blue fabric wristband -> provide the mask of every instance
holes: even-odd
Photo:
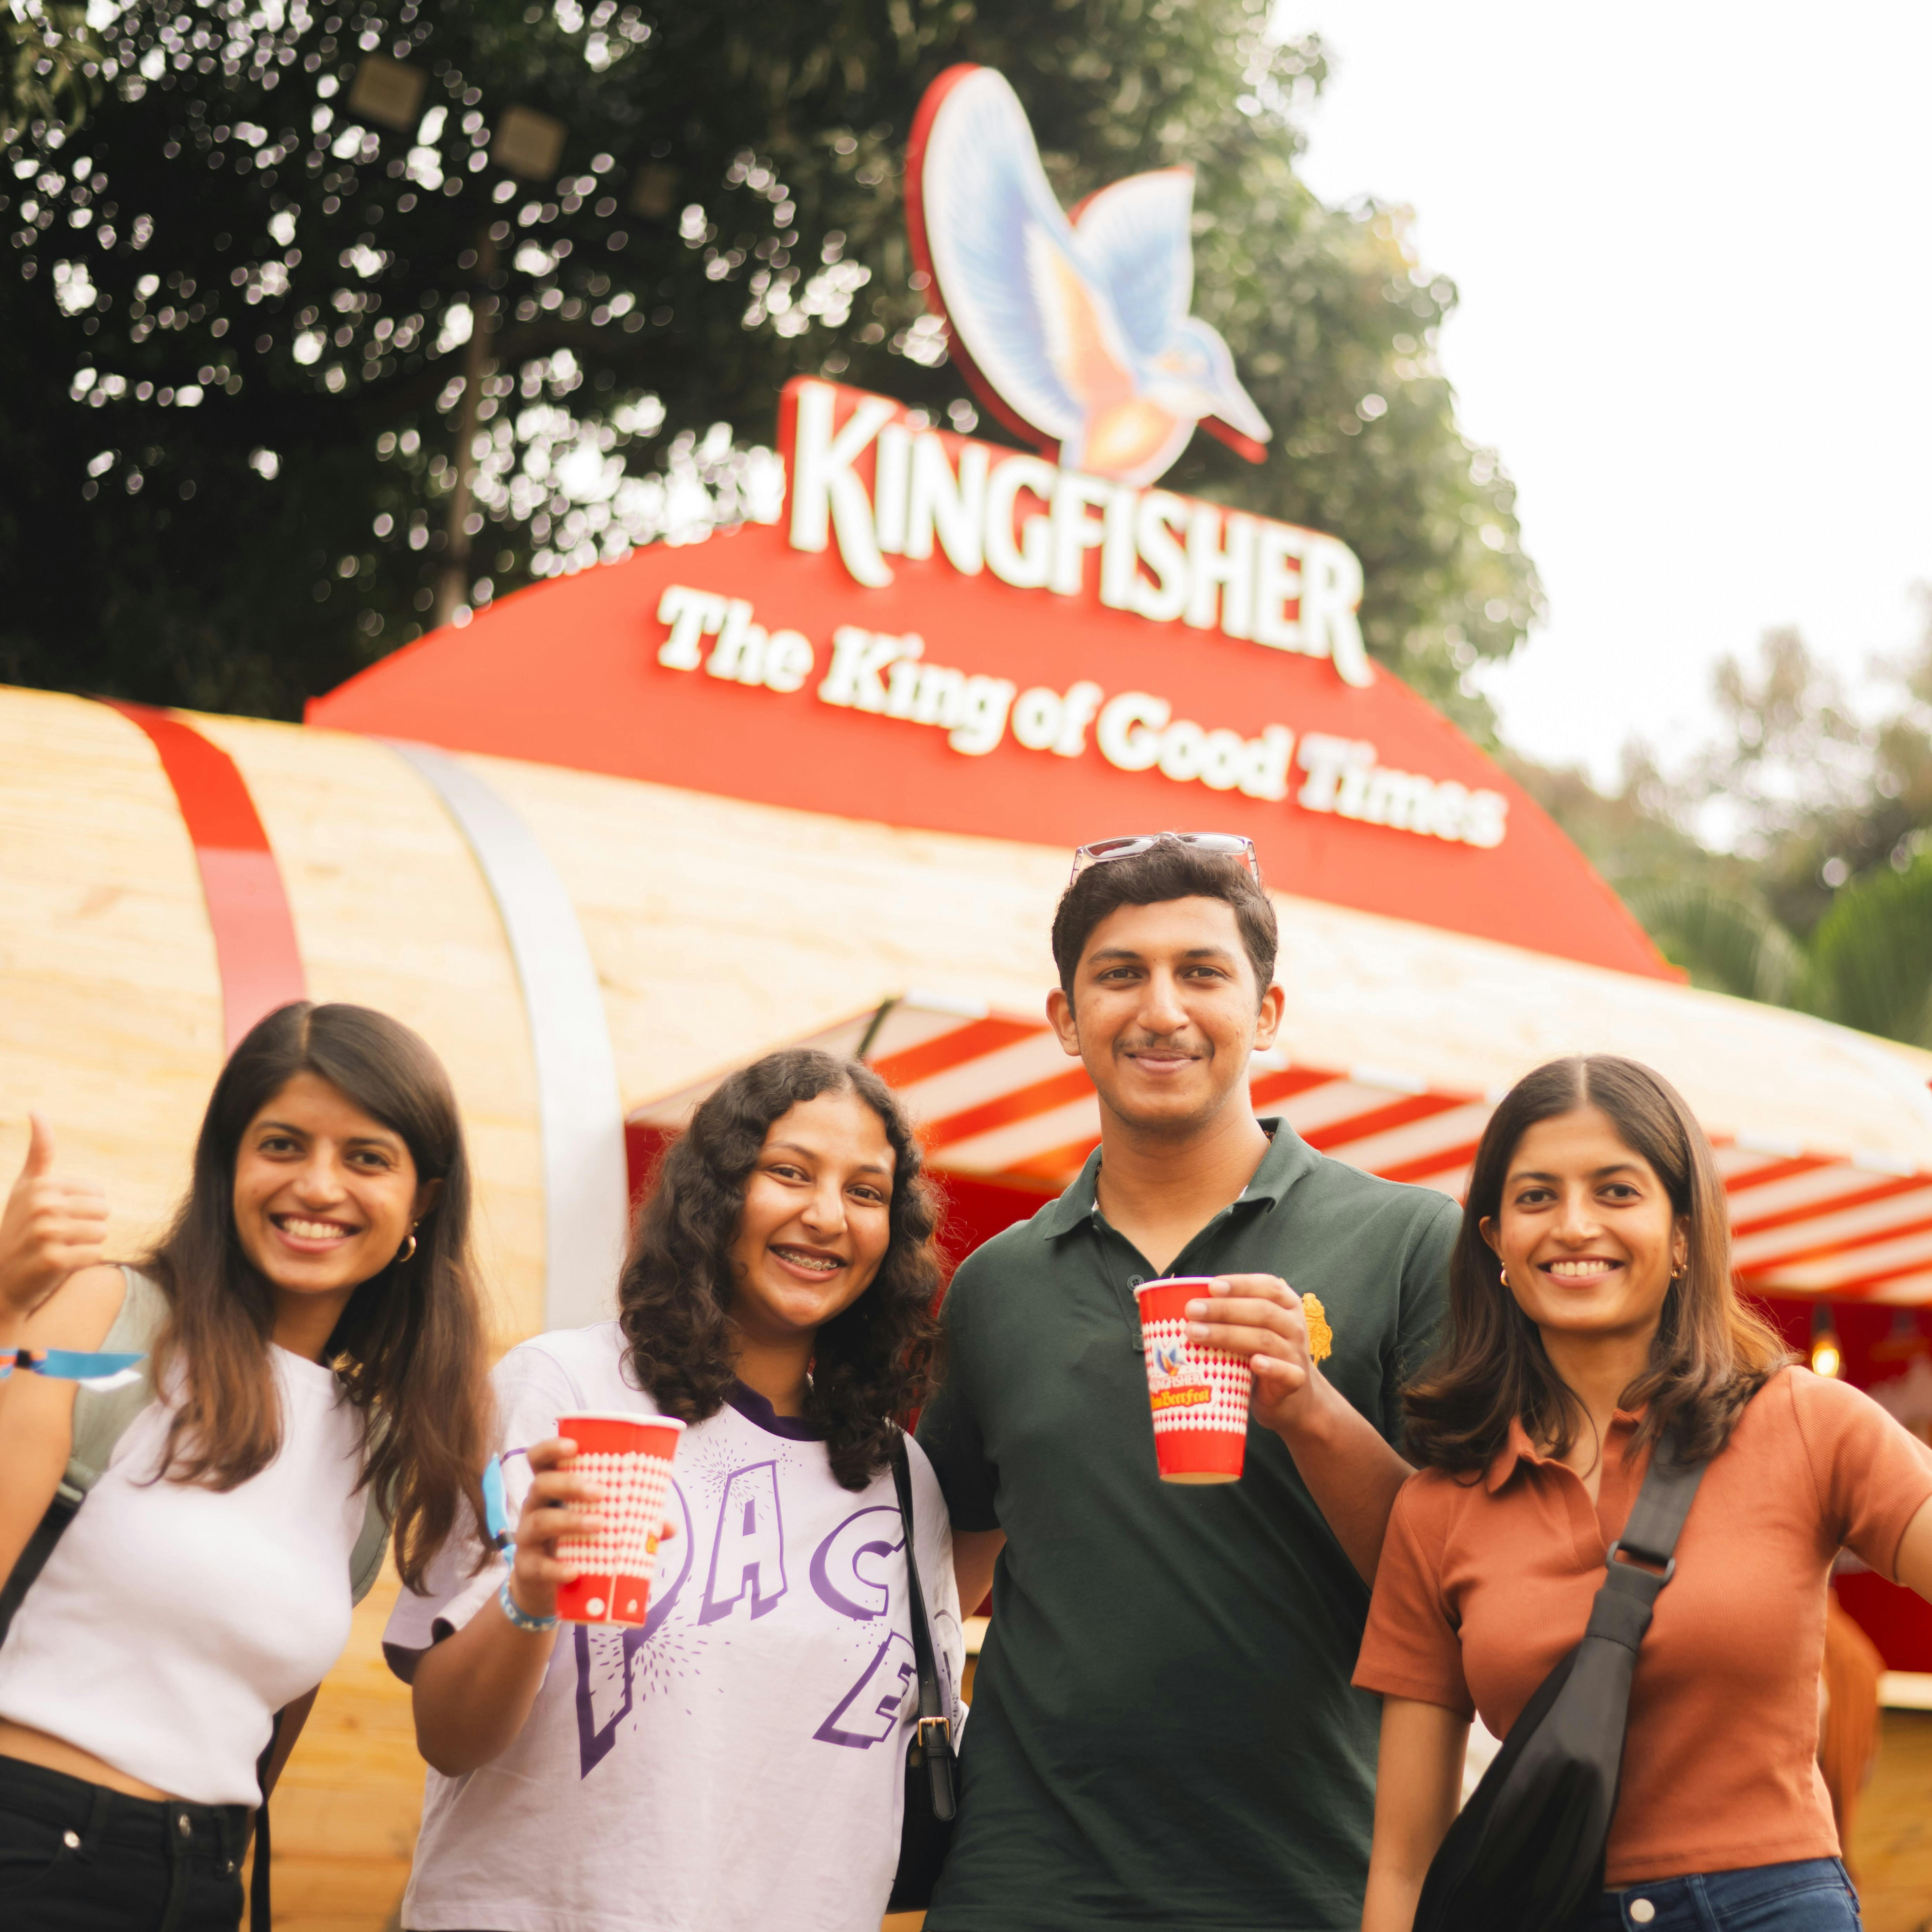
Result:
[[[498,1599],[504,1613],[513,1626],[520,1630],[532,1634],[545,1634],[556,1628],[561,1618],[555,1613],[546,1618],[533,1617],[522,1610],[512,1596],[509,1582],[507,1578],[498,1592]]]

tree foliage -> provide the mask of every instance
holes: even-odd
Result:
[[[1667,781],[1641,746],[1626,752],[1622,785],[1606,796],[1576,772],[1546,772],[1517,760],[1518,774],[1619,890],[1664,952],[1702,986],[1804,1010],[1863,1030],[1932,1047],[1932,625],[1916,652],[1882,670],[1878,703],[1859,706],[1790,628],[1767,633],[1754,662],[1722,662],[1713,681],[1722,728],[1678,778]]]
[[[1811,1010],[1859,1029],[1932,1048],[1932,854],[1920,854],[1900,871],[1876,867],[1838,893],[1809,939],[1809,976],[1803,1001]]]
[[[0,140],[10,143],[37,122],[69,130],[80,122],[97,98],[104,50],[88,24],[86,0],[0,0]]]
[[[907,131],[924,87],[953,61],[986,62],[1013,80],[1067,201],[1132,170],[1188,161],[1197,167],[1197,310],[1221,328],[1276,437],[1262,468],[1199,436],[1172,476],[1174,486],[1338,532],[1364,556],[1366,632],[1376,656],[1481,727],[1487,714],[1462,674],[1514,647],[1540,603],[1500,462],[1460,437],[1434,344],[1454,288],[1417,263],[1399,209],[1324,208],[1295,177],[1292,106],[1322,80],[1319,45],[1270,40],[1262,0],[761,0],[659,10],[621,1],[135,0],[104,33],[103,101],[78,135],[44,111],[10,151],[0,208],[19,273],[0,275],[0,429],[13,453],[0,534],[26,592],[0,616],[0,677],[279,716],[418,632],[442,566],[469,332],[494,326],[474,445],[480,454],[470,601],[771,508],[776,479],[760,450],[784,380],[813,370],[884,391],[964,428],[977,418],[908,257],[902,184]],[[427,91],[400,129],[349,106],[359,63],[373,58],[420,70]],[[501,164],[506,115],[524,106],[567,130],[554,176],[531,182]]]

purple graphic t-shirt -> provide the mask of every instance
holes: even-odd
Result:
[[[823,1444],[748,1390],[680,1438],[669,1510],[679,1533],[663,1544],[646,1626],[636,1632],[564,1625],[529,1721],[501,1757],[461,1778],[428,1772],[424,1820],[401,1923],[417,1932],[876,1932],[897,1858],[905,1752],[916,1699],[902,1528],[890,1470],[858,1492],[836,1483]],[[494,1375],[506,1449],[554,1436],[557,1414],[577,1409],[654,1411],[652,1399],[627,1385],[616,1322],[539,1336],[510,1352]],[[910,1445],[920,1568],[941,1675],[956,1726],[962,1644],[944,1504],[928,1465]],[[436,1559],[424,1596],[404,1592],[385,1634],[392,1654],[416,1652],[478,1613],[495,1615],[501,1560],[470,1576],[468,1552]],[[520,1505],[528,1466],[514,1457],[505,1467],[512,1520]]]

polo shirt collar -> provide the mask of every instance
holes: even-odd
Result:
[[[1484,1474],[1484,1487],[1490,1494],[1496,1493],[1509,1479],[1520,1462],[1540,1467],[1552,1464],[1556,1459],[1538,1453],[1529,1438],[1520,1416],[1511,1417],[1507,1440],[1492,1459]],[[1627,1436],[1640,1424],[1643,1410],[1631,1412],[1619,1409],[1613,1412],[1610,1426],[1610,1436]]]
[[[1259,1123],[1270,1136],[1270,1146],[1236,1204],[1276,1205],[1298,1179],[1312,1171],[1321,1157],[1280,1118],[1263,1118]],[[1076,1178],[1045,1212],[1042,1226],[1048,1238],[1057,1238],[1089,1221],[1096,1210],[1102,1150],[1096,1146]]]
[[[1499,1490],[1513,1473],[1520,1460],[1534,1464],[1544,1460],[1538,1455],[1519,1415],[1512,1417],[1505,1442],[1492,1459],[1485,1475],[1485,1490],[1492,1495]]]

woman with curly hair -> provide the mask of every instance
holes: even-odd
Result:
[[[724,1080],[670,1148],[634,1228],[614,1321],[540,1336],[510,1352],[496,1373],[512,1510],[520,1509],[512,1570],[475,1568],[473,1543],[452,1546],[420,1594],[404,1594],[387,1633],[392,1666],[412,1682],[418,1743],[433,1771],[403,1924],[423,1932],[876,1931],[895,1872],[908,1737],[917,1708],[903,1533],[890,1461],[900,1419],[926,1400],[936,1348],[934,1209],[912,1131],[889,1088],[862,1064],[805,1048],[773,1054]],[[656,1582],[642,1629],[557,1628],[557,1587],[576,1574],[555,1554],[557,1538],[593,1528],[598,1495],[587,1479],[563,1472],[556,1418],[586,1409],[671,1415],[684,1420]],[[908,1442],[920,1574],[949,1710],[963,1658],[945,1507],[924,1455]]]

